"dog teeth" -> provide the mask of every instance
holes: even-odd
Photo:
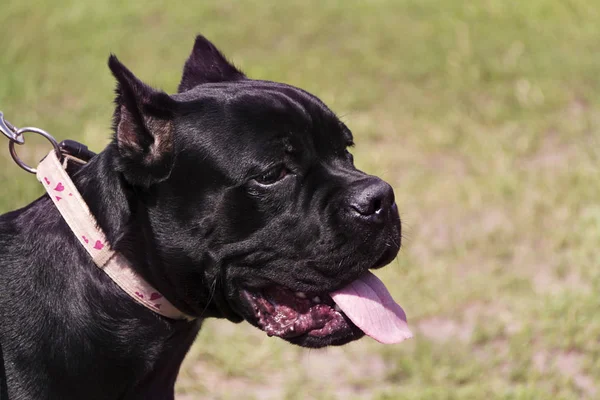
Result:
[[[295,296],[299,298],[306,299],[306,294],[302,292],[297,292],[296,291]]]
[[[316,297],[313,297],[312,301],[316,303],[320,303],[321,301],[319,297],[318,296],[314,296]]]

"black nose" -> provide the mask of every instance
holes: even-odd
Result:
[[[350,207],[355,216],[366,217],[372,219],[382,219],[386,218],[390,210],[395,204],[394,192],[391,186],[380,179],[373,177],[362,180],[354,187],[349,200]]]

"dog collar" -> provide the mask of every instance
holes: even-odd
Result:
[[[86,203],[65,170],[67,160],[78,160],[73,157],[66,155],[64,165],[58,158],[56,153],[53,149],[39,164],[36,175],[65,221],[79,241],[92,258],[97,267],[104,271],[120,288],[136,301],[156,313],[171,319],[194,319],[179,310],[138,274],[134,270],[128,260],[121,254],[113,250],[108,242],[104,233],[98,226]]]

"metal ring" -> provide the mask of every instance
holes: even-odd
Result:
[[[25,133],[30,132],[36,133],[42,136],[48,140],[52,145],[58,157],[61,158],[61,150],[56,140],[48,133],[40,129],[32,127],[24,127],[26,128],[21,128],[16,132],[15,136],[18,137]],[[9,141],[9,150],[12,157],[15,162],[24,170],[33,174],[37,173],[36,169],[29,166],[22,161],[18,156],[15,149],[15,143],[20,144],[14,141]]]

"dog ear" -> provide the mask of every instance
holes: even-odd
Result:
[[[201,35],[197,35],[192,52],[185,64],[182,79],[178,89],[178,93],[184,92],[204,83],[219,82],[241,80],[246,78],[244,74],[228,61],[216,47],[207,39]]]
[[[113,125],[115,132],[115,138],[120,156],[117,167],[129,182],[139,186],[148,187],[165,179],[170,175],[173,162],[173,119],[176,103],[172,98],[165,93],[151,88],[142,82],[112,54],[109,59],[108,65],[117,81],[116,97],[115,101],[116,105],[113,121]]]

